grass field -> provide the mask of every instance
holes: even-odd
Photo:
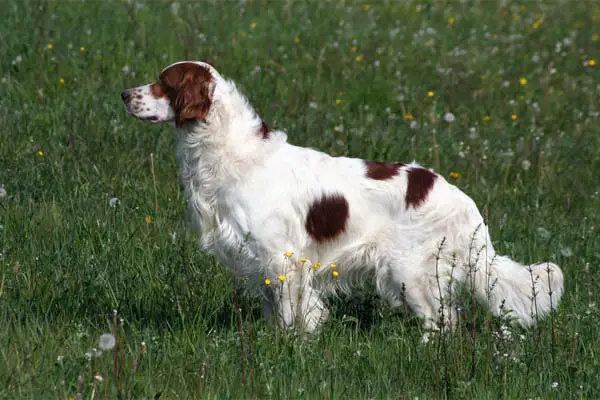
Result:
[[[600,66],[600,4],[591,2],[271,2],[231,2],[169,3],[133,1],[3,1],[0,8],[0,399],[128,398],[188,399],[193,398],[600,398],[599,266],[600,168]],[[525,263],[549,259],[563,267],[567,290],[557,311],[528,331],[509,327],[471,304],[468,294],[459,299],[465,317],[454,331],[424,345],[420,323],[402,311],[392,310],[365,290],[350,298],[331,299],[335,317],[310,341],[263,323],[257,301],[245,292],[232,274],[197,249],[197,238],[187,230],[185,207],[178,182],[173,131],[169,127],[145,125],[127,116],[118,95],[122,89],[150,82],[164,66],[181,59],[210,59],[220,72],[238,82],[269,125],[288,131],[290,142],[335,154],[390,161],[416,160],[439,171],[488,210],[490,231],[497,250]],[[93,354],[102,333],[116,334],[117,350]],[[241,311],[233,304],[237,286]]]

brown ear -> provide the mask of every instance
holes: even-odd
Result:
[[[176,114],[176,122],[180,127],[186,120],[195,119],[204,119],[207,115],[210,109],[211,103],[211,93],[210,93],[212,77],[207,68],[197,66],[194,70],[185,72],[179,85],[174,103],[174,110]]]

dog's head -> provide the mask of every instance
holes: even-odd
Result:
[[[187,122],[205,119],[210,111],[216,81],[220,78],[217,72],[208,63],[192,61],[177,62],[167,67],[161,72],[157,81],[149,84],[125,90],[120,95],[129,114],[139,119],[155,123],[174,121],[177,127],[181,127]]]

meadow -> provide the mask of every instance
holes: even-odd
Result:
[[[0,346],[0,399],[30,399],[355,398],[600,398],[599,263],[600,171],[600,4],[593,2],[391,1],[281,2],[28,1],[0,2]],[[268,124],[287,132],[292,143],[342,155],[382,161],[417,161],[433,168],[472,197],[487,217],[496,250],[526,264],[549,259],[563,267],[566,285],[563,300],[553,313],[529,330],[513,327],[503,318],[493,318],[465,292],[455,300],[463,315],[456,329],[422,344],[422,325],[405,310],[393,310],[364,288],[354,295],[330,299],[334,317],[310,340],[264,323],[258,303],[232,273],[198,250],[196,234],[189,232],[183,197],[177,180],[174,133],[170,127],[146,125],[125,115],[119,91],[153,81],[164,66],[183,59],[209,59],[221,73],[237,82]],[[115,336],[117,346],[101,353],[98,338],[107,332]]]

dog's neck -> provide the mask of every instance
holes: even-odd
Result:
[[[218,231],[219,211],[224,205],[219,203],[219,194],[236,185],[251,173],[256,167],[261,165],[278,147],[286,141],[286,134],[280,131],[265,131],[266,126],[253,108],[231,81],[218,80],[214,89],[212,105],[206,120],[192,122],[185,126],[178,128],[177,155],[180,165],[180,174],[189,206],[194,209],[193,215],[197,216],[197,224],[201,231],[204,247],[208,249]]]

